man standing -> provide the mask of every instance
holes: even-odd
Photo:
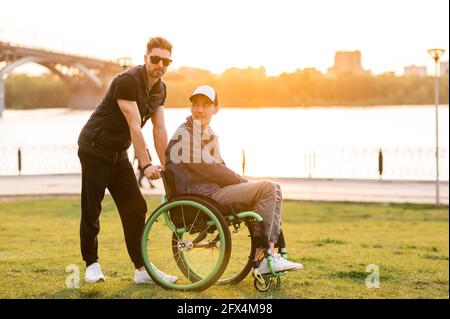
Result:
[[[141,129],[150,118],[152,122],[154,145],[161,163],[165,163],[165,149],[167,145],[167,133],[165,128],[163,107],[166,97],[166,86],[161,79],[171,62],[172,44],[163,38],[155,37],[149,39],[144,57],[145,64],[134,67],[114,78],[104,98],[83,128],[78,139],[78,155],[80,159],[82,170],[80,240],[82,256],[86,264],[85,282],[105,281],[98,259],[98,242],[97,238],[100,228],[99,218],[101,210],[101,205],[106,189],[110,192],[119,212],[123,227],[128,253],[136,269],[134,281],[138,283],[153,283],[146,271],[140,250],[140,238],[145,222],[147,206],[137,183],[133,168],[127,156],[127,149],[133,144],[140,166],[147,177],[153,179],[160,178],[159,166],[152,165],[146,149],[145,142]],[[162,278],[173,283],[178,278],[161,273]]]

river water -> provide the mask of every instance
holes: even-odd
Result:
[[[245,154],[245,175],[252,176],[343,178],[379,178],[379,152],[381,148],[383,159],[383,179],[431,180],[435,179],[435,109],[433,105],[423,106],[359,107],[259,108],[223,108],[213,118],[211,125],[220,138],[221,153],[228,166],[242,174],[243,169],[243,157]],[[71,110],[63,109],[6,110],[0,120],[0,175],[18,174],[18,149],[20,148],[22,174],[65,173],[79,172],[80,168],[76,154],[76,142],[80,130],[92,112]],[[449,154],[449,107],[440,105],[439,113],[440,176],[444,180],[448,180]],[[170,136],[189,114],[189,109],[165,107],[166,126]],[[152,141],[151,121],[144,129],[144,134],[155,162],[158,162]]]

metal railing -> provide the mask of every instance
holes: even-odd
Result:
[[[435,180],[435,148],[398,148],[352,148],[320,149],[312,150],[305,153],[304,162],[305,177],[316,178],[355,178],[405,180]],[[440,148],[439,153],[440,165],[439,169],[440,173],[440,180],[449,181],[449,152],[448,148]]]
[[[81,170],[77,155],[77,145],[63,145],[59,146],[33,146],[11,147],[0,147],[0,175],[40,174],[54,174],[75,173],[79,173]]]
[[[433,181],[435,177],[435,148],[340,148],[332,149],[328,148],[305,151],[303,159],[299,158],[291,177],[314,178],[345,178],[368,179],[413,180],[426,180]],[[77,153],[78,146],[74,145],[63,145],[59,146],[46,146],[0,147],[0,175],[65,174],[80,173],[81,169]],[[440,181],[449,181],[449,148],[439,148],[440,168]],[[134,158],[133,148],[129,148],[129,159]],[[252,164],[242,162],[243,168]],[[272,172],[268,171],[266,176],[270,176]]]

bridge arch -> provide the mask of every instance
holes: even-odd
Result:
[[[0,117],[5,107],[5,95],[4,76],[14,71],[18,67],[30,63],[35,63],[40,65],[46,68],[50,71],[55,74],[61,79],[68,85],[70,85],[70,81],[68,77],[58,70],[52,65],[50,60],[44,58],[29,56],[28,57],[24,57],[7,64],[0,70]],[[95,86],[95,87],[100,89],[102,86],[102,82],[100,78],[88,68],[81,63],[76,63],[71,66],[77,69],[85,75]]]

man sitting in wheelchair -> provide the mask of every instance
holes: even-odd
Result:
[[[190,193],[208,196],[224,207],[233,207],[236,211],[247,210],[255,210],[263,218],[264,224],[263,229],[257,227],[256,234],[260,237],[265,236],[264,242],[270,244],[269,252],[272,256],[274,268],[278,272],[303,269],[303,265],[288,260],[275,252],[275,244],[278,242],[281,230],[281,216],[282,194],[279,184],[269,181],[260,181],[250,182],[228,168],[221,158],[217,136],[209,126],[212,116],[218,112],[219,108],[217,93],[212,87],[204,85],[197,88],[190,97],[191,116],[177,130],[173,136],[166,150],[166,169],[171,169],[175,175],[175,188],[177,194]],[[260,259],[258,270],[260,274],[266,274],[270,272],[266,259]],[[261,255],[262,247],[256,250],[255,260]]]

